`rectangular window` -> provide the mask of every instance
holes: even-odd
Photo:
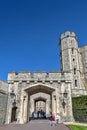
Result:
[[[76,74],[76,68],[74,68],[74,74]]]
[[[74,53],[74,49],[72,47],[72,55]]]
[[[75,80],[75,87],[77,87],[77,80]]]

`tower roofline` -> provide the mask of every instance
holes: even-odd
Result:
[[[77,40],[76,34],[74,32],[68,31],[66,31],[60,35],[60,39],[63,39],[69,37],[73,37]]]

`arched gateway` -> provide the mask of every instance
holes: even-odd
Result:
[[[70,73],[62,75],[60,72],[51,72],[48,74],[45,72],[36,72],[32,74],[29,72],[21,72],[18,74],[17,74],[14,72],[10,72],[8,76],[9,90],[8,104],[7,108],[7,112],[6,123],[9,123],[14,120],[12,120],[12,115],[13,107],[18,108],[15,110],[15,114],[14,116],[16,119],[18,123],[25,123],[29,121],[30,119],[35,118],[39,118],[44,117],[49,118],[53,113],[56,117],[57,112],[60,116],[60,122],[63,121],[71,121],[73,120],[72,111],[71,92],[71,84]]]
[[[52,113],[56,113],[56,107],[51,105],[53,105],[53,103],[54,101],[56,106],[56,103],[54,97],[56,92],[54,88],[51,86],[40,83],[37,83],[37,84],[29,86],[30,87],[25,88],[21,91],[23,91],[23,97],[24,97],[22,105],[22,111],[23,109],[22,114],[23,118],[22,116],[24,122],[26,122],[30,120],[28,119],[35,117],[33,118],[37,118],[39,116],[38,113],[40,111],[44,111],[45,113],[46,118],[51,116]],[[45,104],[44,104],[42,107],[40,103],[37,110],[36,106],[36,102],[38,102],[39,100],[42,104],[43,100]],[[35,116],[33,115],[34,113],[35,115]]]

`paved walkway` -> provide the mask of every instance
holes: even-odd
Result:
[[[69,130],[69,128],[68,128],[63,124],[59,124],[55,126],[56,125],[52,126],[50,125],[50,121],[48,120],[35,120],[31,121],[29,123],[25,124],[11,124],[0,127],[0,130]]]

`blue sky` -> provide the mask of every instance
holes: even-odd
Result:
[[[34,72],[36,70],[44,70],[48,72],[51,70],[60,70],[59,50],[58,45],[58,41],[60,34],[67,30],[73,31],[77,34],[79,47],[85,44],[87,44],[87,1],[85,0],[0,0],[0,79],[6,81],[8,72],[14,70],[17,72],[21,71],[26,70]]]

